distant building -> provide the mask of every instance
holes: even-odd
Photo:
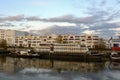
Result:
[[[5,40],[7,41],[7,46],[14,46],[15,40],[16,37],[19,36],[24,36],[28,33],[25,32],[13,30],[8,30],[10,29],[6,30],[0,29],[0,40],[4,39]]]
[[[29,35],[25,36],[20,36],[16,37],[15,42],[16,47],[17,46],[24,47],[39,47],[44,44],[50,44],[57,43],[56,39],[57,37],[57,35],[52,34],[54,35],[50,35],[36,36]]]
[[[113,39],[112,37],[109,41],[109,45],[112,50],[114,50],[118,51],[119,50],[120,52],[120,37],[116,38]]]
[[[15,45],[19,47],[28,47],[35,48],[37,52],[38,51],[47,52],[51,51],[58,52],[69,52],[73,53],[71,52],[78,53],[84,53],[88,51],[88,48],[97,48],[99,46],[100,42],[99,36],[95,35],[82,34],[80,35],[57,35],[53,34],[51,35],[47,35],[35,36],[31,35],[23,36],[17,36],[15,39]],[[54,49],[51,49],[51,46],[52,44]]]
[[[58,43],[57,39],[58,41],[57,37],[58,39],[58,35],[52,34],[54,35],[49,35],[35,36],[30,36],[32,35],[26,36],[20,36],[16,37],[15,41],[15,45],[17,46],[26,47],[41,47],[41,45],[48,44],[57,44]],[[83,34],[81,35],[61,35],[62,40],[61,44],[78,44],[84,47],[93,48],[94,48],[98,47],[99,43],[99,37],[96,35],[91,35]]]
[[[64,42],[62,43],[77,43],[83,46],[85,46],[89,48],[94,48],[98,47],[99,43],[99,36],[95,35],[82,34],[80,35],[63,35],[62,41]]]

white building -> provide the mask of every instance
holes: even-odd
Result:
[[[7,46],[14,46],[15,40],[16,37],[19,36],[25,36],[26,34],[26,32],[19,31],[13,30],[6,30],[0,29],[0,40],[4,40],[3,39],[7,41]]]
[[[110,48],[113,50],[119,50],[120,52],[120,37],[118,38],[112,38],[109,40]]]
[[[29,35],[27,36],[20,36],[16,37],[15,42],[16,47],[17,46],[26,47],[41,47],[41,45],[46,44],[50,44],[57,43],[56,39],[57,37],[57,35],[56,35],[52,34],[54,35],[50,35],[36,36]]]
[[[80,35],[63,35],[62,41],[64,42],[62,43],[77,43],[83,46],[85,46],[89,48],[93,48],[98,47],[99,43],[99,36],[95,35],[82,34]]]

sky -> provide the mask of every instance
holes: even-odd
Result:
[[[120,31],[120,0],[0,0],[0,29],[10,29],[27,31],[36,30],[41,30],[49,28],[56,25],[60,27],[79,27],[80,29],[80,33],[96,34],[106,36],[111,36],[117,35]]]

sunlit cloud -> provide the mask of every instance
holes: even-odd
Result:
[[[97,33],[93,30],[86,30],[84,31],[83,32],[83,33],[88,34],[95,34]]]

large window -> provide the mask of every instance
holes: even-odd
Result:
[[[119,44],[113,44],[114,47],[119,47]]]

